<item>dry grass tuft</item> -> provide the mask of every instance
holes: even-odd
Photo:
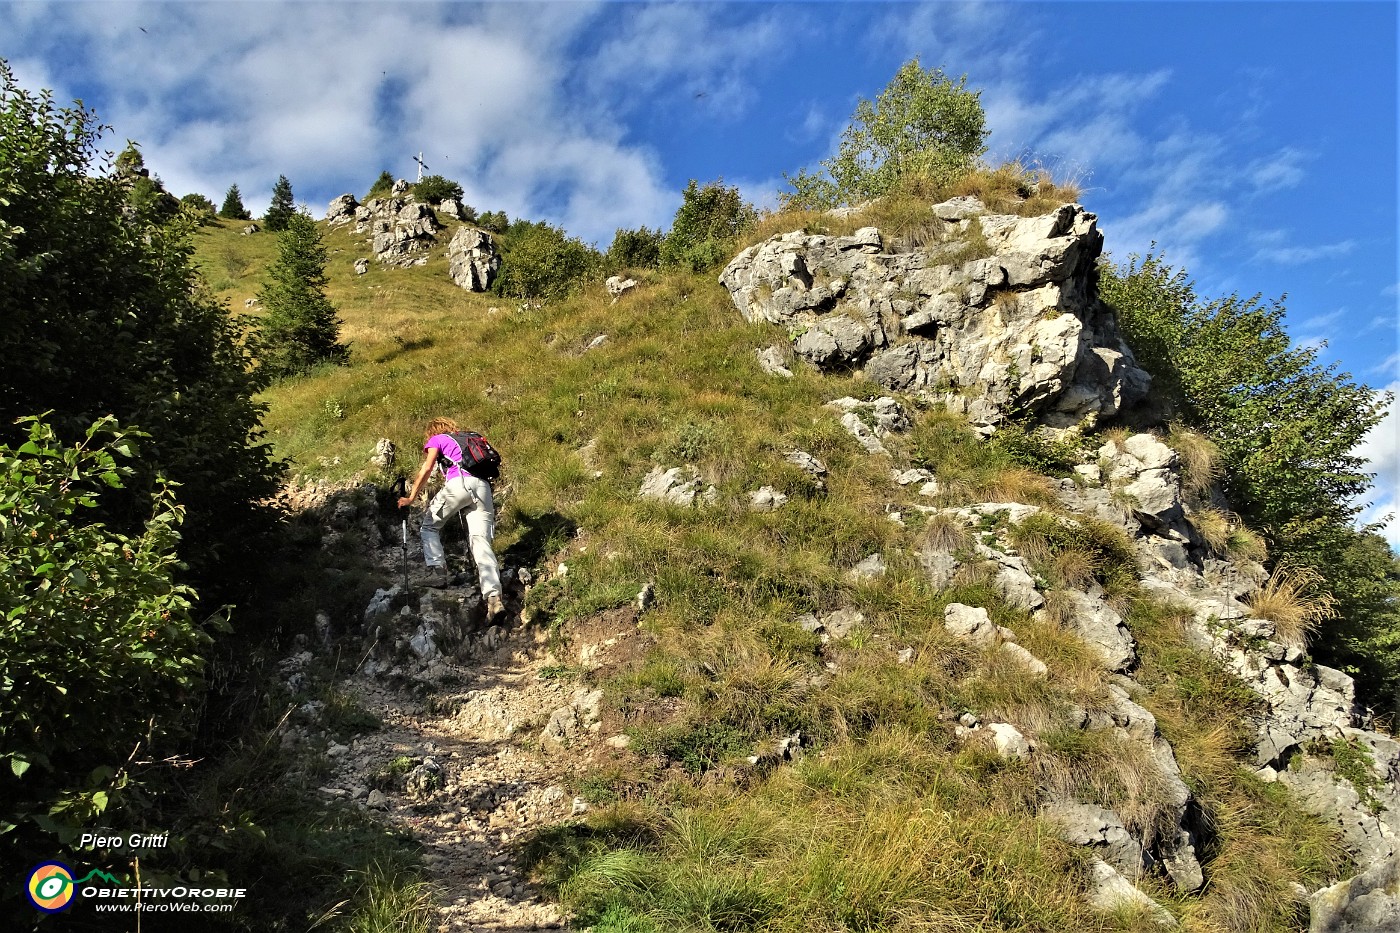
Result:
[[[1236,522],[1228,512],[1212,507],[1203,507],[1192,511],[1189,516],[1190,521],[1200,536],[1214,553],[1221,554],[1226,552]]]
[[[940,512],[930,514],[920,536],[920,543],[922,547],[951,553],[968,546],[970,542],[967,525],[956,516],[948,513]]]
[[[1000,471],[975,489],[984,501],[1013,502],[1044,506],[1053,504],[1057,501],[1052,483],[1049,478],[1024,467],[1013,467]]]
[[[1267,583],[1247,598],[1253,614],[1274,623],[1279,641],[1301,649],[1306,647],[1308,636],[1326,620],[1335,617],[1336,597],[1316,589],[1321,582],[1321,575],[1310,568],[1278,567]]]
[[[1258,562],[1262,562],[1268,558],[1268,551],[1266,543],[1262,537],[1244,526],[1236,527],[1231,533],[1227,541],[1226,549],[1230,556],[1238,560],[1248,560]]]
[[[951,196],[969,195],[979,198],[993,213],[1008,213],[1028,217],[1039,216],[1050,212],[1065,204],[1076,202],[1080,195],[1079,187],[1072,182],[1056,183],[1047,170],[1027,166],[1018,161],[1012,161],[993,168],[982,168],[971,172],[952,186]]]
[[[1207,437],[1178,423],[1171,425],[1166,443],[1176,451],[1180,459],[1182,488],[1187,494],[1199,496],[1207,492],[1221,473],[1220,448]]]

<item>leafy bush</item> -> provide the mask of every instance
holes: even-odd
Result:
[[[113,167],[116,179],[127,188],[129,208],[137,215],[149,217],[161,222],[171,219],[179,212],[180,202],[167,192],[158,176],[152,176],[145,166],[143,158],[136,143],[129,141],[127,147],[116,159]]]
[[[425,176],[413,186],[413,193],[418,200],[434,205],[438,204],[445,200],[455,200],[460,202],[464,194],[462,187],[456,182],[436,174]]]
[[[822,172],[813,175],[805,170],[787,179],[795,191],[784,198],[789,205],[811,208],[828,208],[843,204],[853,204],[888,194],[902,178],[918,175],[945,184],[966,173],[985,150],[987,130],[979,92],[967,89],[965,76],[955,81],[938,69],[924,70],[916,57],[902,67],[874,102],[862,99],[842,137],[837,156],[822,162]]]
[[[721,265],[731,257],[737,238],[757,223],[757,213],[753,206],[744,201],[736,187],[726,187],[720,179],[702,187],[692,178],[683,194],[683,202],[676,214],[671,228],[660,247],[660,259],[664,265],[695,272],[705,271]]]
[[[251,215],[244,206],[237,183],[229,186],[218,216],[228,219],[245,220],[251,220]]]
[[[1283,326],[1283,301],[1263,302],[1259,296],[1202,300],[1186,272],[1151,254],[1132,258],[1125,266],[1101,268],[1100,293],[1114,308],[1130,345],[1184,425],[1202,431],[1220,450],[1221,487],[1237,511],[1264,536],[1277,564],[1316,570],[1316,589],[1337,597],[1336,639],[1325,631],[1314,647],[1318,660],[1364,676],[1357,682],[1362,699],[1381,708],[1400,710],[1400,575],[1370,538],[1374,529],[1356,530],[1352,525],[1370,481],[1365,462],[1354,452],[1360,440],[1381,420],[1393,397],[1352,381],[1350,375],[1318,363],[1316,348],[1293,346]]]
[[[150,515],[141,534],[130,538],[92,519],[103,489],[121,489],[133,469],[117,460],[134,457],[132,436],[107,417],[92,425],[80,443],[64,447],[49,424],[27,416],[28,441],[17,448],[0,445],[0,607],[7,621],[0,635],[0,730],[6,737],[0,756],[0,836],[31,822],[50,832],[89,826],[128,781],[127,768],[133,753],[182,728],[182,715],[201,683],[202,651],[211,641],[190,618],[193,591],[174,582],[178,562],[175,554],[183,512],[165,486],[149,499]]]
[[[503,211],[487,212],[480,214],[476,224],[483,229],[493,233],[503,234],[510,228],[509,216]]]
[[[597,273],[602,260],[598,252],[560,229],[543,222],[516,221],[501,240],[502,262],[500,272],[492,287],[493,291],[505,297],[524,299],[556,299],[571,293]]]
[[[52,411],[49,422],[59,437],[74,443],[94,420],[105,414],[150,433],[135,476],[102,500],[103,518],[124,533],[136,533],[147,516],[157,473],[172,481],[193,526],[204,530],[181,543],[181,554],[207,595],[214,579],[229,581],[237,575],[234,540],[258,523],[261,512],[251,504],[272,494],[281,471],[258,439],[262,409],[251,400],[262,384],[249,370],[240,327],[201,283],[190,256],[194,221],[186,215],[164,223],[131,204],[124,184],[95,161],[100,140],[93,113],[80,108],[58,109],[49,97],[23,91],[0,62],[0,198],[0,352],[7,363],[0,370],[0,438],[21,439],[9,425],[20,416]]]
[[[327,253],[316,223],[304,214],[294,212],[279,240],[279,257],[269,270],[267,284],[258,294],[267,311],[260,324],[258,342],[261,368],[274,378],[303,374],[321,363],[345,363],[348,359],[348,349],[338,342],[340,321],[335,308],[325,294]]]
[[[203,226],[213,223],[217,214],[215,206],[211,200],[199,193],[190,193],[183,196],[180,200],[181,205],[195,220],[199,225]]]
[[[628,269],[660,268],[661,250],[665,237],[662,231],[650,229],[644,226],[636,230],[618,229],[612,243],[604,257],[604,264],[607,271],[615,273]]]

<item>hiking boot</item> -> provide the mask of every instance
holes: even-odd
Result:
[[[505,608],[499,595],[493,594],[486,598],[486,615],[488,624],[494,624],[500,621],[505,613]]]
[[[455,577],[446,566],[428,566],[409,581],[414,585],[438,589],[450,587],[455,584]]]

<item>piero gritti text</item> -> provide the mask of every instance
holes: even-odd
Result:
[[[122,834],[107,830],[99,830],[95,832],[83,832],[79,838],[78,847],[85,849],[106,849],[139,851],[154,850],[162,850],[168,848],[170,835],[169,831],[150,833],[136,833]]]

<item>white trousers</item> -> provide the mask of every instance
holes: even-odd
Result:
[[[452,516],[464,510],[470,548],[477,570],[483,597],[501,594],[498,562],[491,543],[494,535],[495,515],[491,487],[485,480],[475,477],[456,477],[447,481],[429,503],[420,530],[425,562],[428,567],[446,567],[446,557],[440,536],[440,529]]]

